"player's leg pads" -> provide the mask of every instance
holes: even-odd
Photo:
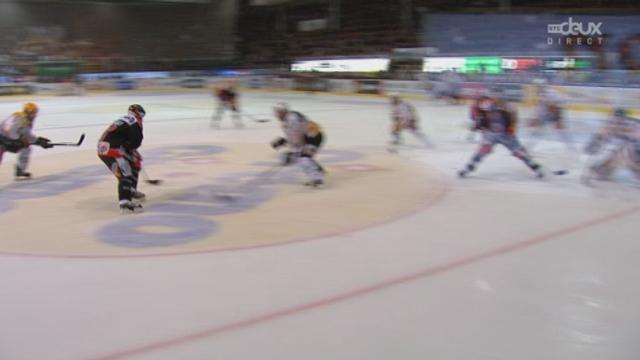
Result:
[[[318,164],[312,159],[308,157],[302,157],[299,162],[301,167],[303,171],[310,181],[315,182],[322,180],[322,173],[320,169]]]
[[[24,147],[20,150],[18,152],[17,166],[25,172],[28,166],[31,152],[31,150],[30,146],[25,146],[27,147]]]
[[[133,195],[133,191],[136,191],[133,187],[133,179],[129,176],[125,176],[119,179],[118,187],[118,190],[119,200],[131,200]]]

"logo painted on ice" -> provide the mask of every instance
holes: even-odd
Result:
[[[547,32],[550,34],[559,34],[565,36],[572,35],[595,36],[599,36],[603,34],[600,29],[602,25],[602,22],[595,23],[590,21],[585,27],[582,22],[574,22],[572,17],[569,17],[568,21],[557,24],[547,24]]]
[[[271,199],[274,194],[273,183],[291,183],[295,180],[283,173],[278,174],[272,178],[273,182],[256,183],[249,189],[242,189],[242,195],[234,198],[232,202],[220,202],[219,195],[233,190],[233,185],[229,189],[229,184],[241,183],[259,176],[259,170],[232,173],[210,180],[206,183],[197,185],[162,201],[145,208],[145,213],[134,216],[121,218],[99,229],[96,235],[98,240],[113,246],[132,248],[153,248],[180,245],[205,240],[215,234],[221,226],[212,216],[244,212],[250,210]],[[360,152],[346,150],[324,150],[322,164],[332,164],[358,160],[364,157]],[[159,227],[171,230],[163,233],[150,233],[146,231],[149,227]],[[274,162],[255,162],[251,165],[272,167]]]

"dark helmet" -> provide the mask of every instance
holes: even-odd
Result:
[[[146,115],[146,111],[145,110],[141,105],[137,104],[133,104],[129,106],[128,110],[129,114],[131,114],[137,117],[142,118]]]
[[[628,114],[627,113],[626,109],[622,108],[615,108],[613,114],[616,117],[624,117]]]

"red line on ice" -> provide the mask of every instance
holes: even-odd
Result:
[[[128,349],[103,356],[92,358],[92,360],[117,360],[140,354],[161,350],[186,343],[245,328],[337,303],[414,281],[430,277],[487,259],[514,252],[592,227],[616,220],[637,212],[640,206],[636,206],[607,215],[585,221],[514,243],[502,246],[474,255],[469,256],[440,265],[428,267],[420,271],[391,279],[378,283],[362,287],[340,294],[291,307],[281,309],[255,317],[198,331],[178,337]]]

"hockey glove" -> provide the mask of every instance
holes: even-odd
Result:
[[[143,160],[142,156],[136,149],[130,151],[130,153],[127,157],[131,162],[133,168],[137,169],[141,169],[142,165],[142,160]]]
[[[277,149],[282,146],[284,146],[287,142],[286,138],[280,137],[271,142],[271,146],[273,149]]]
[[[142,155],[136,150],[134,149],[135,150],[131,150],[131,156],[132,156],[134,160],[142,161],[143,159]]]
[[[46,138],[42,137],[38,137],[35,142],[36,145],[40,146],[45,149],[52,148],[53,146],[50,140]]]

